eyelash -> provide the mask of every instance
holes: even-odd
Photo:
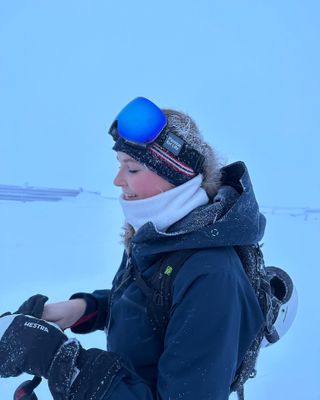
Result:
[[[133,174],[139,172],[138,170],[128,170],[129,173]]]

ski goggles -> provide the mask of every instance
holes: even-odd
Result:
[[[163,131],[167,123],[166,115],[151,101],[143,97],[137,97],[125,106],[116,117],[109,130],[109,133],[116,142],[120,137],[132,146],[145,149],[147,146],[155,141]]]
[[[120,112],[112,124],[109,130],[109,134],[113,137],[115,144],[113,150],[118,151],[122,151],[141,163],[145,164],[156,173],[175,185],[183,183],[197,174],[203,173],[204,156],[189,145],[173,131],[169,129],[166,116],[156,105],[149,100],[143,97],[138,97],[125,106]]]

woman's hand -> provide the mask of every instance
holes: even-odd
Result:
[[[56,323],[62,330],[69,328],[83,316],[85,312],[86,308],[86,300],[80,298],[70,300],[56,303],[46,304],[44,306],[44,310],[41,318],[48,321]]]

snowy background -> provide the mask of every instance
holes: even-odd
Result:
[[[225,162],[243,160],[247,163],[258,199],[268,219],[264,248],[267,263],[285,267],[295,280],[299,294],[299,311],[294,326],[281,342],[262,352],[256,378],[246,386],[247,400],[320,399],[319,379],[320,333],[319,291],[320,185],[318,159],[319,149],[320,89],[319,26],[320,6],[318,1],[272,0],[232,1],[198,0],[127,1],[77,0],[62,1],[0,0],[0,185],[11,185],[76,189],[83,188],[82,195],[57,202],[25,202],[0,200],[0,262],[1,274],[0,311],[15,310],[30,294],[41,293],[48,295],[51,301],[67,299],[72,293],[108,287],[119,263],[122,250],[119,237],[122,215],[116,198],[120,193],[111,183],[118,167],[106,130],[116,114],[128,101],[139,95],[148,97],[162,107],[172,107],[189,113],[198,123],[203,133]],[[0,379],[0,400],[11,400],[14,389],[24,378]],[[104,348],[105,338],[103,332],[80,337],[84,346]],[[37,391],[40,400],[51,398],[44,382]]]

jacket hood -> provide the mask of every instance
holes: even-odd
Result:
[[[165,232],[159,232],[151,222],[147,223],[140,228],[132,238],[132,252],[136,248],[140,255],[155,254],[184,249],[198,249],[224,246],[247,245],[258,243],[262,239],[266,223],[265,217],[260,213],[246,166],[243,162],[236,162],[221,169],[222,177],[221,186],[214,198],[209,203],[194,210],[181,220],[174,224]]]

